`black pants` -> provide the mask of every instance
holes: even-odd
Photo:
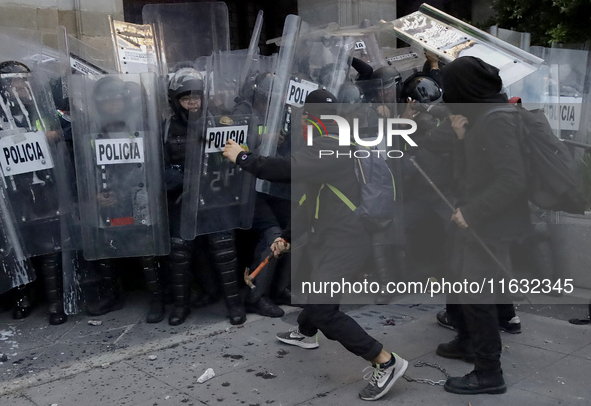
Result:
[[[298,317],[299,331],[306,336],[313,336],[320,330],[328,339],[338,341],[350,352],[367,360],[371,360],[377,357],[384,346],[371,336],[352,318],[339,310],[339,298],[324,294],[319,294],[309,299],[315,304],[307,304]],[[371,249],[370,242],[365,240],[354,247],[322,247],[308,242],[308,246],[312,248],[309,253],[313,269],[311,280],[318,282],[347,280],[362,268],[368,258]]]
[[[470,340],[475,351],[475,370],[501,370],[500,358],[502,347],[498,324],[497,304],[501,303],[506,304],[503,297],[499,295],[499,285],[496,281],[504,277],[500,268],[483,248],[466,232],[462,231],[458,235],[454,263],[454,267],[460,279],[480,283],[485,279],[495,278],[494,292],[484,288],[482,293],[463,293],[457,296],[459,302],[458,333],[460,340]],[[487,241],[487,246],[505,267],[509,269],[510,259],[509,255],[510,241]]]
[[[516,316],[514,304],[510,303],[502,304],[504,303],[497,303],[496,305],[497,317],[500,322],[505,321],[509,321]],[[461,314],[461,305],[457,303],[446,303],[446,311],[452,323],[452,324],[456,325],[459,318]]]

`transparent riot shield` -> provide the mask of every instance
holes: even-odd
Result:
[[[109,16],[113,45],[117,58],[118,72],[129,74],[148,72],[159,72],[158,68],[157,55],[153,30],[153,26],[135,24],[114,20]]]
[[[222,2],[209,2],[207,3],[160,4],[146,4],[142,10],[143,24],[153,24],[157,48],[160,55],[158,57],[163,75],[176,70],[178,64],[192,62],[201,56],[208,56],[219,51],[230,51],[230,37],[228,12],[226,4]]]
[[[58,47],[65,65],[69,66],[72,74],[97,75],[117,72],[115,55],[95,48],[79,40],[73,36],[67,33],[65,27],[58,27]]]
[[[123,257],[166,255],[170,250],[165,190],[162,175],[164,169],[161,132],[156,92],[158,88],[155,73],[145,73],[133,75],[73,75],[71,82],[71,101],[72,105],[74,146],[84,257],[89,260]]]
[[[550,85],[554,87],[554,96],[551,101],[547,102],[546,113],[552,127],[562,138],[587,143],[587,131],[583,123],[589,112],[585,113],[588,104],[584,103],[585,91],[584,87],[588,77],[587,65],[590,51],[576,49],[531,47],[531,51],[545,60],[549,67],[550,73]]]
[[[542,60],[517,47],[503,41],[487,33],[467,24],[456,18],[446,14],[431,6],[423,4],[418,11],[393,21],[389,24],[384,25],[384,29],[389,31],[404,41],[419,49],[425,49],[437,55],[441,61],[449,62],[461,56],[475,56],[496,67],[500,70],[500,75],[506,87],[537,70],[541,64]]]
[[[237,96],[234,100],[234,104],[232,108],[232,113],[242,115],[252,115],[258,129],[257,133],[260,135],[264,133],[264,121],[267,114],[271,92],[275,76],[276,55],[270,56],[258,56],[251,61],[249,70],[246,74]]]
[[[372,25],[368,20],[364,20],[359,26],[343,27],[333,33],[353,38],[354,42],[354,48],[352,56],[359,59],[368,64],[375,70],[383,66],[389,65],[388,63],[377,38],[378,30],[374,31],[368,28]],[[352,79],[355,80],[356,72],[352,71],[351,72]]]
[[[195,158],[190,160],[189,173],[185,172],[185,185],[183,193],[181,236],[189,240],[195,238],[195,236],[236,229],[247,229],[251,227],[253,218],[255,193],[253,176],[243,171],[223,156],[223,150],[226,140],[231,139],[249,148],[257,142],[255,128],[252,124],[252,118],[248,116],[208,116],[189,128],[189,144],[187,157],[191,156]]]
[[[51,93],[45,76],[39,77],[32,73],[8,73],[0,75],[0,103],[2,120],[0,124],[0,149],[3,155],[0,166],[6,187],[6,194],[11,203],[19,230],[24,240],[28,256],[36,256],[58,252],[63,249],[63,243],[69,246],[75,242],[69,238],[62,239],[62,221],[69,224],[64,230],[72,228],[74,223],[73,204],[73,174],[67,174],[68,166],[64,161],[67,156],[67,147],[61,131]]]
[[[415,73],[422,70],[426,59],[424,55],[411,47],[396,48],[398,49],[388,48],[382,50],[387,61],[398,70],[403,81]]]
[[[238,84],[237,91],[241,89],[253,69],[252,65],[257,61],[259,54],[259,50],[258,46],[261,32],[263,24],[263,11],[261,10],[257,13],[257,17],[247,52],[247,58],[241,71]]]
[[[31,71],[36,70],[37,66],[43,61],[43,53],[42,36],[40,32],[30,30],[0,27],[0,63],[10,61],[16,61],[25,64]]]
[[[11,206],[6,194],[5,183],[1,181],[0,186],[0,262],[0,293],[3,293],[13,288],[30,283],[35,280],[36,276],[30,261],[25,254],[23,241],[16,224],[16,220],[12,212]]]
[[[253,151],[258,147],[258,136],[257,127],[252,111],[248,115],[231,114],[237,97],[236,88],[237,78],[241,72],[235,69],[247,58],[246,53],[227,52],[213,55],[209,60],[202,108],[197,111],[190,111],[187,138],[187,147],[181,216],[181,237],[190,240],[196,236],[239,228],[248,229],[252,224],[255,194],[253,177],[234,165],[222,155],[226,140],[231,139]],[[194,92],[193,97],[201,97]]]
[[[319,88],[324,88],[336,95],[342,84],[349,80],[348,78],[351,56],[354,46],[354,39],[333,34],[328,30],[316,30],[301,21],[298,16],[291,15],[286,18],[280,47],[267,116],[265,122],[265,130],[261,143],[261,154],[269,156],[285,155],[289,157],[295,142],[300,141],[302,133],[294,131],[292,126],[298,122],[293,118],[304,104],[307,94]],[[259,180],[256,190],[288,199],[290,194],[288,189]]]

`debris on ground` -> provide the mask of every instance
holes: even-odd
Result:
[[[198,379],[197,382],[199,383],[203,383],[211,379],[215,376],[215,374],[212,368],[208,368]]]
[[[385,326],[395,326],[396,324],[394,318],[386,318],[383,322],[382,324]]]
[[[112,364],[108,363],[104,363],[100,366],[103,368],[107,368]]]
[[[260,373],[256,373],[255,376],[260,377],[261,377],[264,379],[272,379],[278,377],[272,373],[268,372],[258,372]]]
[[[88,325],[97,326],[103,325],[102,324],[103,322],[99,320],[88,320]]]
[[[151,355],[147,358],[151,361],[153,361],[157,359],[158,358],[157,355]]]
[[[8,355],[6,354],[0,354],[0,362],[7,362],[8,360]]]

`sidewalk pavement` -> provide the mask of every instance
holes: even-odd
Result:
[[[0,314],[0,353],[7,353],[9,360],[0,364],[0,406],[112,406],[212,405],[263,406],[310,405],[335,406],[368,404],[358,398],[358,392],[366,385],[361,371],[369,364],[345,351],[340,345],[319,335],[320,349],[307,350],[276,342],[274,335],[295,325],[299,309],[285,306],[286,314],[282,319],[271,319],[249,314],[244,326],[229,326],[221,302],[206,309],[195,310],[185,324],[174,328],[163,322],[153,325],[144,323],[146,300],[136,294],[131,296],[123,310],[99,317],[75,315],[63,326],[48,326],[45,309],[39,308],[25,321],[12,321],[9,313]],[[508,390],[504,395],[456,395],[445,392],[442,387],[399,380],[387,396],[377,402],[400,405],[475,406],[502,405],[521,406],[590,405],[591,401],[589,374],[591,370],[591,326],[572,326],[569,322],[518,310],[524,333],[517,335],[502,333],[503,345],[502,363]],[[471,372],[472,366],[461,361],[443,359],[434,354],[437,344],[453,340],[454,332],[437,326],[434,315],[444,307],[429,301],[428,297],[416,297],[424,303],[417,305],[396,303],[384,306],[344,306],[348,313],[390,350],[409,360],[408,376],[436,380],[444,379],[444,375],[435,368],[413,366],[418,360],[438,364],[455,377]],[[207,368],[213,368],[216,376],[202,385],[196,382]],[[103,321],[101,326],[88,325],[89,320]]]

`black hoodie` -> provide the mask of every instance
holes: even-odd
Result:
[[[474,57],[461,57],[447,65],[442,72],[445,91],[444,99],[448,106],[454,113],[466,116],[469,122],[464,139],[458,142],[454,158],[456,169],[456,177],[461,187],[458,193],[458,205],[468,225],[484,237],[499,239],[511,238],[521,236],[530,229],[529,212],[526,189],[526,174],[519,139],[519,123],[518,113],[497,112],[483,118],[488,110],[507,103],[506,95],[500,93],[502,84],[498,69]]]

